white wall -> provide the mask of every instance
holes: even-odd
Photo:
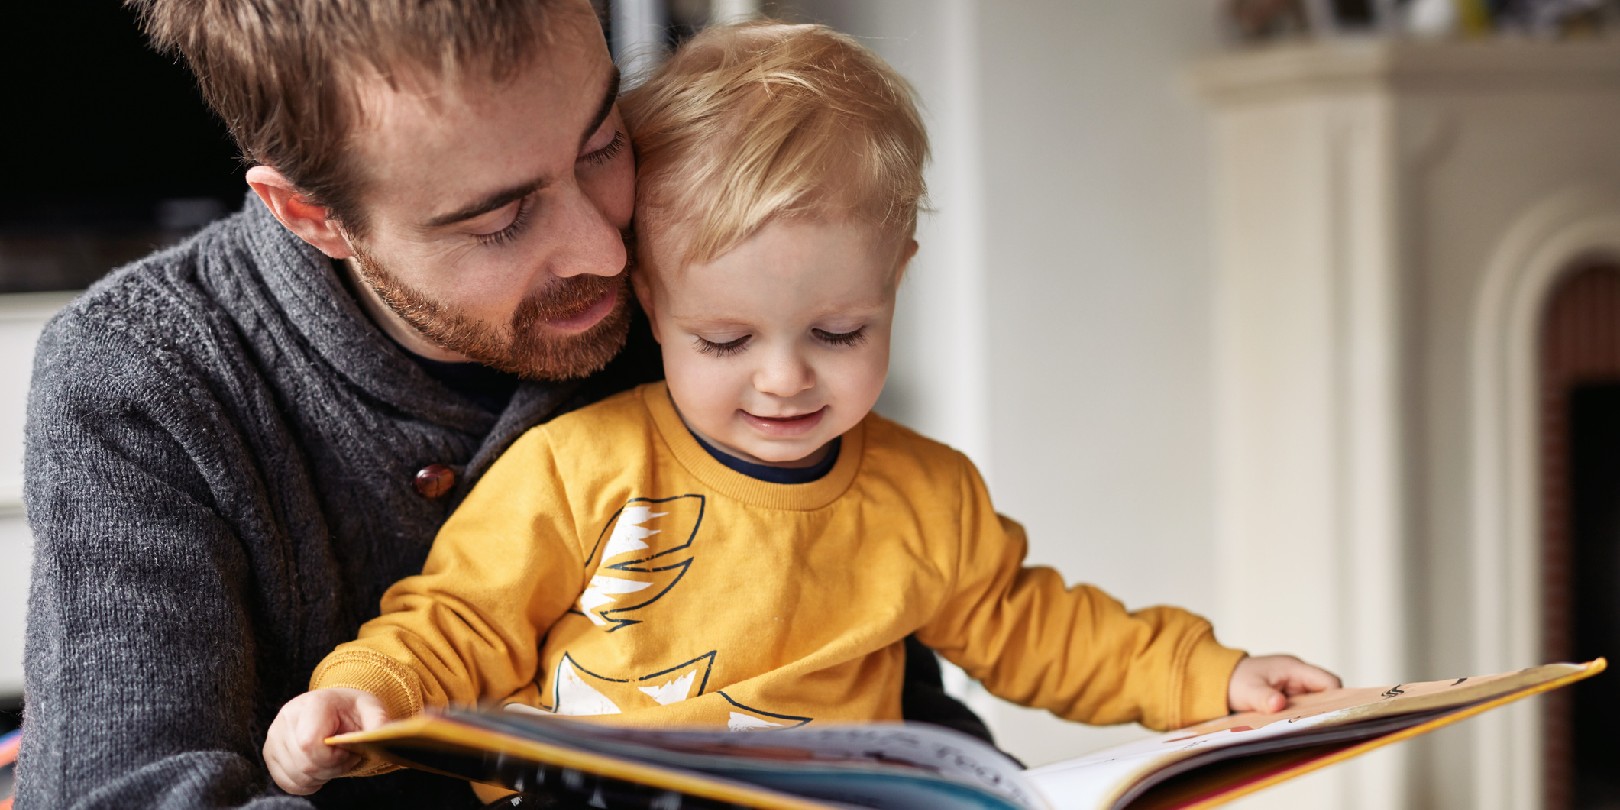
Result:
[[[929,116],[936,157],[930,178],[935,214],[922,226],[920,254],[907,281],[889,412],[968,451],[983,466],[999,508],[1030,529],[1033,559],[1059,567],[1070,579],[1100,583],[1133,607],[1167,601],[1208,613],[1213,607],[1213,454],[1208,121],[1183,81],[1187,66],[1220,46],[1213,4],[1180,0],[945,0],[798,0],[792,10],[861,37],[915,82]],[[1063,758],[1144,733],[1137,727],[1101,730],[1061,723],[1047,715],[1001,704],[986,712],[1003,745],[1032,765]]]
[[[22,509],[22,442],[27,389],[31,374],[34,343],[44,322],[71,296],[53,293],[0,295],[0,695],[17,695],[22,689],[23,616],[25,611],[31,540]]]

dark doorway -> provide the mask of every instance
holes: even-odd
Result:
[[[1540,427],[1542,639],[1546,661],[1577,661],[1620,656],[1620,262],[1610,256],[1590,256],[1576,261],[1552,292],[1543,312],[1538,341]],[[1620,692],[1605,677],[1544,697],[1543,810],[1601,810],[1620,807],[1620,769],[1615,768],[1612,730],[1620,724]]]
[[[1620,382],[1577,385],[1569,396],[1571,529],[1570,601],[1572,618],[1571,651],[1576,661],[1620,654]],[[1572,690],[1573,711],[1570,725],[1573,761],[1572,807],[1577,808],[1620,808],[1620,768],[1616,768],[1613,734],[1620,725],[1620,690],[1604,680],[1577,683]]]

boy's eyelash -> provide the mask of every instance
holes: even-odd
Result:
[[[520,234],[528,222],[534,199],[532,194],[520,200],[518,209],[511,223],[497,232],[476,235],[478,242],[483,245],[496,246],[509,242]]]
[[[581,156],[580,160],[593,166],[600,165],[609,161],[618,156],[628,142],[623,131],[615,131],[614,135],[610,142],[601,148]]]
[[[744,336],[729,341],[721,342],[712,341],[699,337],[695,339],[696,348],[701,353],[721,357],[733,355],[742,351],[750,340],[750,336]],[[858,345],[865,342],[868,337],[864,326],[851,331],[839,333],[814,328],[812,332],[816,339],[827,344],[841,347]]]
[[[750,336],[744,336],[729,341],[721,342],[715,342],[699,337],[695,339],[696,347],[700,353],[720,357],[724,357],[736,354],[744,349]]]
[[[866,328],[864,326],[848,332],[836,333],[818,329],[813,330],[816,337],[823,342],[838,346],[850,346],[857,345],[865,341],[867,337]]]

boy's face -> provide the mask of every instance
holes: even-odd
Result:
[[[708,442],[744,460],[772,466],[807,466],[822,459],[829,441],[856,425],[874,406],[886,378],[897,280],[916,243],[881,236],[873,229],[835,221],[791,220],[773,222],[731,251],[711,261],[664,271],[668,277],[636,277],[636,288],[661,347],[667,382],[674,402],[690,429]],[[653,256],[653,267],[666,267]],[[659,250],[657,239],[646,249]]]

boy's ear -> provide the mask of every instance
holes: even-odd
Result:
[[[631,284],[635,295],[642,309],[648,320],[655,341],[659,341],[659,331],[657,327],[657,314],[655,310],[650,285],[646,278],[644,271],[637,267],[630,270]]]
[[[919,248],[918,242],[913,238],[906,241],[899,252],[894,270],[894,281],[896,285],[900,283],[910,262],[914,258]]]
[[[284,175],[269,166],[255,165],[247,170],[246,181],[273,214],[287,229],[331,258],[340,260],[351,258],[354,253],[335,220],[331,218],[327,208],[309,201]]]

